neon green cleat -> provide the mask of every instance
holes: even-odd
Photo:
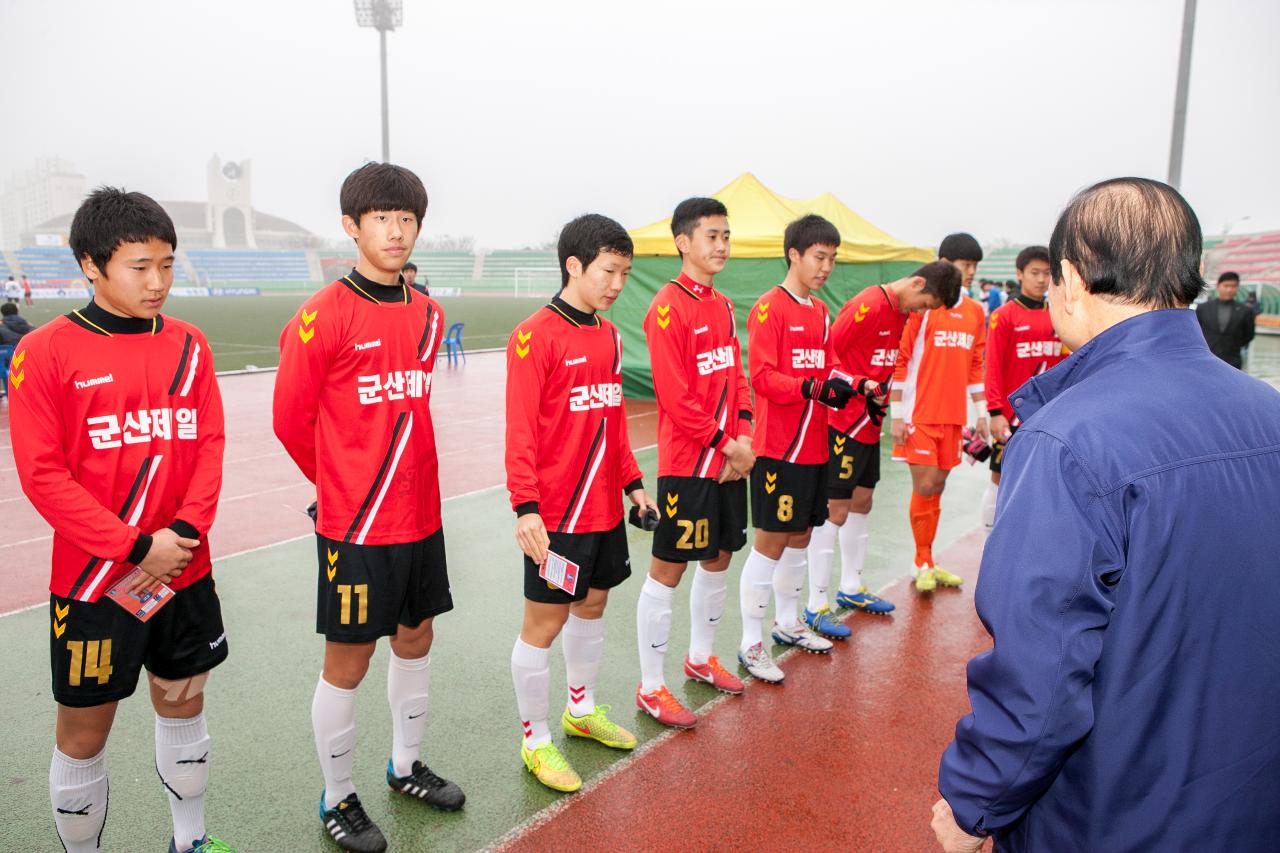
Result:
[[[915,575],[915,587],[918,592],[931,592],[935,590],[937,585],[937,580],[936,571],[933,567],[926,565],[917,567]]]
[[[629,750],[634,748],[637,742],[636,737],[630,732],[608,719],[606,715],[610,705],[597,705],[591,713],[578,717],[571,715],[566,707],[562,717],[562,726],[565,733],[570,736],[590,738],[612,748]]]
[[[962,585],[965,579],[935,566],[933,569],[937,584],[946,587],[958,587]]]
[[[521,756],[527,769],[545,786],[561,792],[575,792],[582,786],[582,780],[565,759],[553,742],[549,742],[530,750],[521,742]]]

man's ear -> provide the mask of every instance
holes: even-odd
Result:
[[[690,248],[691,242],[689,235],[682,233],[676,235],[674,239],[676,248],[680,253],[682,255],[687,254]]]
[[[357,220],[348,215],[343,215],[342,220],[342,225],[346,234],[353,240],[359,238],[359,226]]]
[[[86,254],[80,260],[80,266],[86,278],[93,282],[103,277],[102,273],[90,256]]]
[[[569,256],[566,260],[566,268],[571,279],[581,277],[583,273],[583,267],[580,259],[575,256]]]
[[[1081,299],[1087,292],[1087,286],[1074,263],[1064,258],[1060,263],[1061,277],[1061,282],[1058,295],[1061,300],[1062,307],[1069,313],[1073,313],[1075,308],[1079,305]]]

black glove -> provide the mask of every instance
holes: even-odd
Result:
[[[317,508],[317,501],[313,501],[307,508],[305,511],[314,524],[317,520],[318,511]]]
[[[887,400],[885,403],[878,403],[876,397],[869,397],[866,401],[866,412],[871,424],[877,426],[881,425],[888,410]]]
[[[846,380],[839,378],[829,378],[819,383],[815,378],[808,378],[802,386],[802,396],[837,410],[843,409],[856,392],[854,388]]]
[[[640,507],[633,505],[630,510],[629,523],[639,528],[648,532],[656,531],[659,525],[659,515],[653,508],[647,508],[642,516],[640,511]]]
[[[865,377],[859,377],[855,379],[856,386],[866,398],[866,411],[871,423],[876,426],[880,426],[888,410],[889,381],[873,384],[868,389],[867,384],[870,380]]]

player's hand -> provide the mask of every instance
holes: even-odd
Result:
[[[550,542],[544,522],[538,513],[531,513],[518,517],[516,525],[515,537],[518,545],[524,554],[530,558],[536,565],[540,565],[545,561]]]
[[[722,483],[742,479],[749,474],[755,463],[756,458],[749,439],[741,437],[728,440],[723,451],[727,461],[718,479]]]
[[[182,537],[167,526],[152,533],[152,544],[147,554],[139,565],[144,573],[130,586],[130,591],[158,588],[161,583],[166,583],[179,577],[192,558],[194,549],[200,545],[199,540]]]
[[[997,442],[1007,442],[1011,435],[1007,418],[1002,415],[993,415],[990,421],[990,431],[992,439]]]
[[[951,808],[945,799],[940,799],[932,808],[933,815],[931,826],[944,853],[976,853],[982,849],[987,839],[970,835],[958,826]]]
[[[988,424],[988,420],[986,416],[979,416],[974,427],[975,431],[985,440],[990,442],[992,434]]]
[[[638,507],[642,515],[651,509],[655,514],[659,512],[658,505],[649,497],[644,489],[637,489],[629,493],[628,497],[635,506]]]
[[[890,432],[892,440],[896,444],[905,444],[907,436],[907,427],[905,421],[900,418],[892,418]]]
[[[806,379],[802,386],[802,396],[837,410],[843,409],[851,398],[857,393],[852,385],[844,379],[836,377],[820,381],[814,378]]]

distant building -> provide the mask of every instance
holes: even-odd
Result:
[[[44,158],[36,162],[31,168],[14,172],[0,191],[0,247],[15,247],[24,233],[37,225],[60,215],[73,213],[86,195],[86,180],[70,162],[56,158]]]

